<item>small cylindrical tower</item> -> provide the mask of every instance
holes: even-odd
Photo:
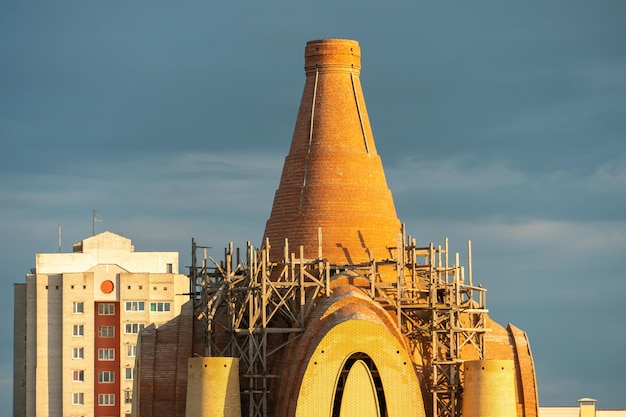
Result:
[[[513,360],[474,360],[464,362],[463,366],[464,370],[463,396],[462,413],[463,417],[517,417],[515,389],[515,369]]]
[[[579,404],[579,417],[596,417],[596,404],[597,400],[590,398],[582,398],[578,400]]]
[[[239,359],[228,357],[197,357],[188,359],[188,375],[186,405],[185,416],[190,417],[241,417],[240,389],[239,378]]]
[[[392,247],[396,246],[400,227],[391,193],[387,185],[381,160],[377,153],[360,82],[360,49],[357,41],[343,39],[327,39],[308,42],[305,49],[305,66],[306,79],[289,153],[285,160],[282,174],[264,236],[270,240],[272,261],[283,259],[283,244],[286,237],[289,242],[290,252],[298,253],[298,246],[303,244],[306,258],[318,258],[318,243],[321,243],[323,257],[335,264],[355,264],[369,261],[373,257],[377,259],[392,258]]]

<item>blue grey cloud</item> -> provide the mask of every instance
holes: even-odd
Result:
[[[473,241],[475,277],[487,287],[491,314],[500,323],[512,322],[528,332],[536,363],[541,405],[572,405],[586,395],[598,399],[600,408],[623,408],[625,364],[618,360],[626,331],[619,308],[626,293],[621,263],[626,253],[626,116],[625,2],[533,1],[515,4],[484,1],[465,3],[321,1],[310,7],[291,2],[112,1],[89,3],[65,0],[38,4],[10,0],[0,3],[0,144],[0,247],[5,274],[0,303],[12,306],[12,282],[22,282],[37,252],[57,252],[57,229],[62,224],[64,250],[92,233],[92,209],[102,218],[96,230],[111,230],[131,238],[137,250],[180,250],[181,265],[189,265],[191,236],[214,248],[218,257],[227,241],[259,243],[288,150],[304,80],[303,51],[306,40],[340,36],[359,40],[362,51],[362,82],[375,137],[400,218],[417,241],[441,243],[448,236],[455,250],[466,253],[465,241]],[[0,341],[0,403],[10,404],[11,340]],[[11,333],[11,314],[0,315],[0,329]]]

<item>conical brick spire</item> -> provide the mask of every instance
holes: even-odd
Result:
[[[400,227],[391,193],[387,186],[381,159],[377,154],[360,83],[360,50],[358,42],[352,40],[329,39],[309,41],[305,49],[305,67],[306,79],[289,154],[286,158],[279,187],[276,192],[271,214],[265,228],[265,237],[270,239],[272,261],[282,259],[284,238],[288,238],[290,252],[298,252],[298,245],[304,245],[305,258],[318,258],[318,228],[321,228],[323,257],[335,264],[356,264],[369,261],[370,256],[380,259],[391,257],[389,247],[396,247]]]

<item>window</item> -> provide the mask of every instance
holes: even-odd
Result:
[[[75,382],[84,382],[84,370],[74,370],[72,380]]]
[[[99,371],[98,374],[98,382],[101,383],[114,383],[114,372],[112,371]]]
[[[98,305],[98,314],[101,315],[114,315],[115,313],[115,305],[111,303],[103,303]]]
[[[125,302],[125,311],[145,311],[145,302],[143,301],[129,301]]]
[[[114,406],[115,404],[115,395],[113,394],[99,394],[98,397],[98,405],[103,406]]]
[[[150,305],[150,311],[153,312],[170,312],[171,310],[171,303],[169,302],[151,302]]]
[[[72,359],[84,359],[84,349],[83,347],[80,347],[76,348],[72,348]]]
[[[115,359],[115,352],[114,348],[99,348],[98,351],[98,360],[107,361],[111,361]]]
[[[129,323],[125,324],[125,333],[128,334],[136,334],[140,332],[144,327],[144,323]]]
[[[127,404],[131,404],[132,402],[132,391],[126,391],[124,392],[125,398],[125,403]]]
[[[166,263],[166,273],[172,273],[173,271],[173,265],[170,263]]]
[[[98,337],[103,338],[113,338],[115,335],[115,330],[114,326],[99,326],[98,329]]]
[[[84,393],[73,393],[72,396],[72,404],[75,405],[83,405],[84,403]]]
[[[128,380],[132,380],[134,379],[135,369],[131,367],[126,367],[125,370],[125,379]]]
[[[84,312],[84,302],[73,302],[73,314],[83,314]]]
[[[127,356],[130,357],[135,357],[136,355],[136,350],[137,346],[135,345],[128,345],[127,348]]]
[[[76,337],[84,336],[84,325],[80,324],[82,325],[73,325],[73,336],[78,336]]]

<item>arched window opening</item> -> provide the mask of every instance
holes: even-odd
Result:
[[[340,415],[341,407],[345,385],[352,366],[359,360],[366,364],[372,376],[375,388],[381,417],[387,417],[386,401],[385,398],[384,391],[380,375],[373,360],[366,354],[362,352],[358,352],[351,355],[346,361],[340,373],[334,395],[332,417],[339,417]]]

